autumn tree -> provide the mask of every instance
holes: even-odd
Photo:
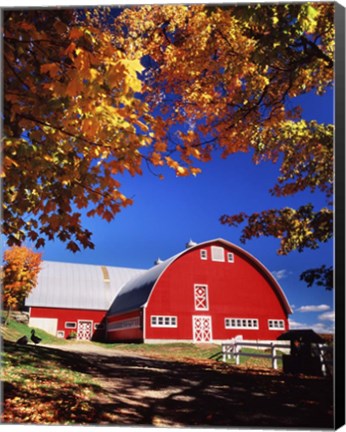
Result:
[[[300,106],[295,103],[295,97],[311,92],[322,95],[333,86],[334,30],[334,5],[330,3],[305,3],[301,4],[261,4],[233,6],[149,6],[127,10],[118,18],[127,23],[124,45],[127,50],[135,47],[150,57],[145,83],[146,100],[151,109],[161,113],[160,121],[168,123],[165,133],[160,129],[154,134],[160,149],[166,147],[169,159],[172,152],[180,150],[186,164],[192,163],[192,157],[203,160],[211,158],[213,149],[221,148],[224,157],[239,151],[250,152],[255,162],[269,160],[280,164],[280,176],[270,192],[276,197],[289,196],[305,190],[321,192],[325,197],[325,207],[316,210],[310,202],[298,208],[271,209],[252,214],[223,215],[220,222],[232,226],[247,223],[242,231],[241,242],[260,236],[274,236],[281,240],[278,254],[286,254],[294,250],[314,249],[331,238],[333,233],[332,195],[333,191],[333,125],[303,120]],[[310,285],[316,280],[328,289],[332,287],[332,268],[324,266],[304,273],[301,277]],[[172,137],[170,127],[173,123],[178,131]],[[157,152],[153,151],[152,156],[159,160]]]
[[[88,216],[98,215],[109,221],[131,201],[121,193],[120,175],[128,170],[132,175],[141,174],[143,162],[157,169],[167,165],[180,176],[199,173],[200,161],[210,161],[215,149],[221,149],[224,158],[235,152],[249,152],[257,163],[268,159],[280,164],[280,176],[270,192],[276,196],[287,196],[304,190],[319,191],[326,195],[326,207],[316,210],[308,203],[300,208],[270,209],[256,215],[223,215],[221,222],[232,225],[245,222],[242,241],[258,235],[273,235],[281,239],[280,253],[317,247],[332,236],[333,126],[303,119],[295,98],[310,91],[320,95],[333,85],[334,27],[334,4],[325,2],[296,4],[206,5],[157,5],[115,9],[6,11],[4,15],[4,109],[4,230],[10,244],[20,244],[27,236],[39,246],[47,239],[60,238],[73,252],[81,246],[93,247],[90,231],[82,227],[80,210],[86,208]]]
[[[4,309],[8,311],[6,322],[7,323],[11,310],[16,310],[23,305],[25,299],[37,284],[38,277],[42,260],[41,258],[41,254],[30,249],[24,246],[15,246],[4,251],[4,262],[2,270],[2,301]]]

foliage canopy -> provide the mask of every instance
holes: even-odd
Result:
[[[88,216],[98,215],[109,221],[125,206],[133,202],[122,194],[119,175],[127,171],[133,175],[141,174],[143,161],[156,169],[168,165],[180,176],[200,173],[196,161],[210,161],[214,149],[221,149],[224,157],[239,151],[251,152],[255,162],[270,160],[280,163],[280,177],[270,193],[276,196],[288,196],[304,190],[318,190],[326,195],[326,207],[316,210],[308,203],[298,209],[266,210],[256,215],[223,215],[220,222],[231,225],[247,222],[242,237],[244,241],[258,235],[273,235],[281,239],[280,253],[316,247],[332,236],[333,148],[333,126],[303,119],[300,107],[294,104],[295,97],[310,92],[321,95],[333,85],[334,29],[334,5],[330,3],[218,5],[176,5],[131,7],[120,10],[105,8],[78,10],[69,9],[6,11],[4,15],[4,117],[4,231],[10,244],[21,244],[27,236],[39,247],[48,239],[60,238],[72,252],[80,247],[93,247],[91,232],[82,227],[80,209],[86,208]]]

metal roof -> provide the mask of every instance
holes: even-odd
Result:
[[[108,310],[123,285],[124,285],[130,280],[147,271],[145,270],[128,268],[81,264],[66,263],[47,261],[43,261],[41,270],[38,277],[38,284],[29,295],[25,302],[26,306],[82,309],[103,310]]]
[[[240,247],[221,238],[208,241],[198,244],[188,244],[188,248],[174,256],[153,267],[144,273],[133,279],[124,285],[112,304],[108,313],[110,315],[126,312],[142,307],[146,304],[149,298],[150,294],[161,275],[171,263],[184,254],[198,247],[203,247],[218,242],[222,243],[245,257],[264,274],[278,296],[287,315],[293,312],[282,289],[274,277],[262,263],[249,253]]]

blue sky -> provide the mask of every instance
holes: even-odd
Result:
[[[43,251],[43,259],[57,261],[87,263],[140,268],[150,268],[158,257],[165,259],[183,250],[190,239],[198,243],[208,240],[221,237],[242,247],[259,259],[276,277],[283,289],[294,312],[290,317],[291,328],[312,328],[321,332],[330,332],[334,329],[333,294],[320,287],[308,287],[299,280],[299,274],[306,269],[317,267],[323,264],[331,265],[333,261],[333,242],[325,243],[317,250],[307,250],[302,253],[294,252],[286,256],[279,256],[276,252],[279,246],[278,240],[270,238],[262,238],[251,240],[244,245],[239,242],[240,229],[227,227],[220,224],[219,217],[224,214],[233,214],[243,211],[247,213],[286,206],[297,206],[311,202],[318,208],[325,206],[324,197],[317,193],[303,192],[292,197],[274,198],[269,193],[269,189],[274,185],[278,175],[278,165],[270,162],[254,165],[249,153],[241,153],[229,156],[226,160],[221,159],[219,152],[215,152],[213,160],[202,165],[202,173],[196,177],[176,177],[173,171],[164,169],[165,180],[161,180],[144,168],[143,176],[133,178],[127,174],[119,178],[122,184],[122,192],[134,199],[134,204],[126,208],[110,223],[98,218],[84,218],[85,227],[92,231],[95,249],[74,254],[66,250],[64,244],[57,242],[48,242]],[[333,123],[333,93],[329,92],[325,97],[305,96],[299,100],[304,109],[304,118]]]

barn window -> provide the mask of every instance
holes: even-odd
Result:
[[[228,254],[227,252],[227,261],[230,263],[234,263],[234,254],[229,252]]]
[[[224,253],[224,249],[221,247],[216,246],[212,246],[211,249],[212,260],[214,261],[223,262],[225,261]]]
[[[200,251],[200,258],[203,260],[207,260],[207,250],[203,249],[201,250]]]
[[[65,336],[65,332],[63,331],[57,331],[57,337],[60,338],[64,338]]]
[[[175,316],[151,316],[151,327],[177,327],[177,317]]]
[[[208,287],[207,285],[203,285],[195,284],[194,286],[195,306],[195,310],[208,310],[209,305],[208,304]]]
[[[246,318],[248,319],[230,318],[225,318],[225,328],[228,329],[241,329],[245,328],[250,329],[258,329],[258,319],[252,319]]]
[[[72,329],[76,328],[77,327],[76,322],[65,322],[65,328]]]
[[[268,326],[270,330],[278,330],[285,329],[285,327],[284,320],[280,320],[270,319],[272,320],[268,320]]]

